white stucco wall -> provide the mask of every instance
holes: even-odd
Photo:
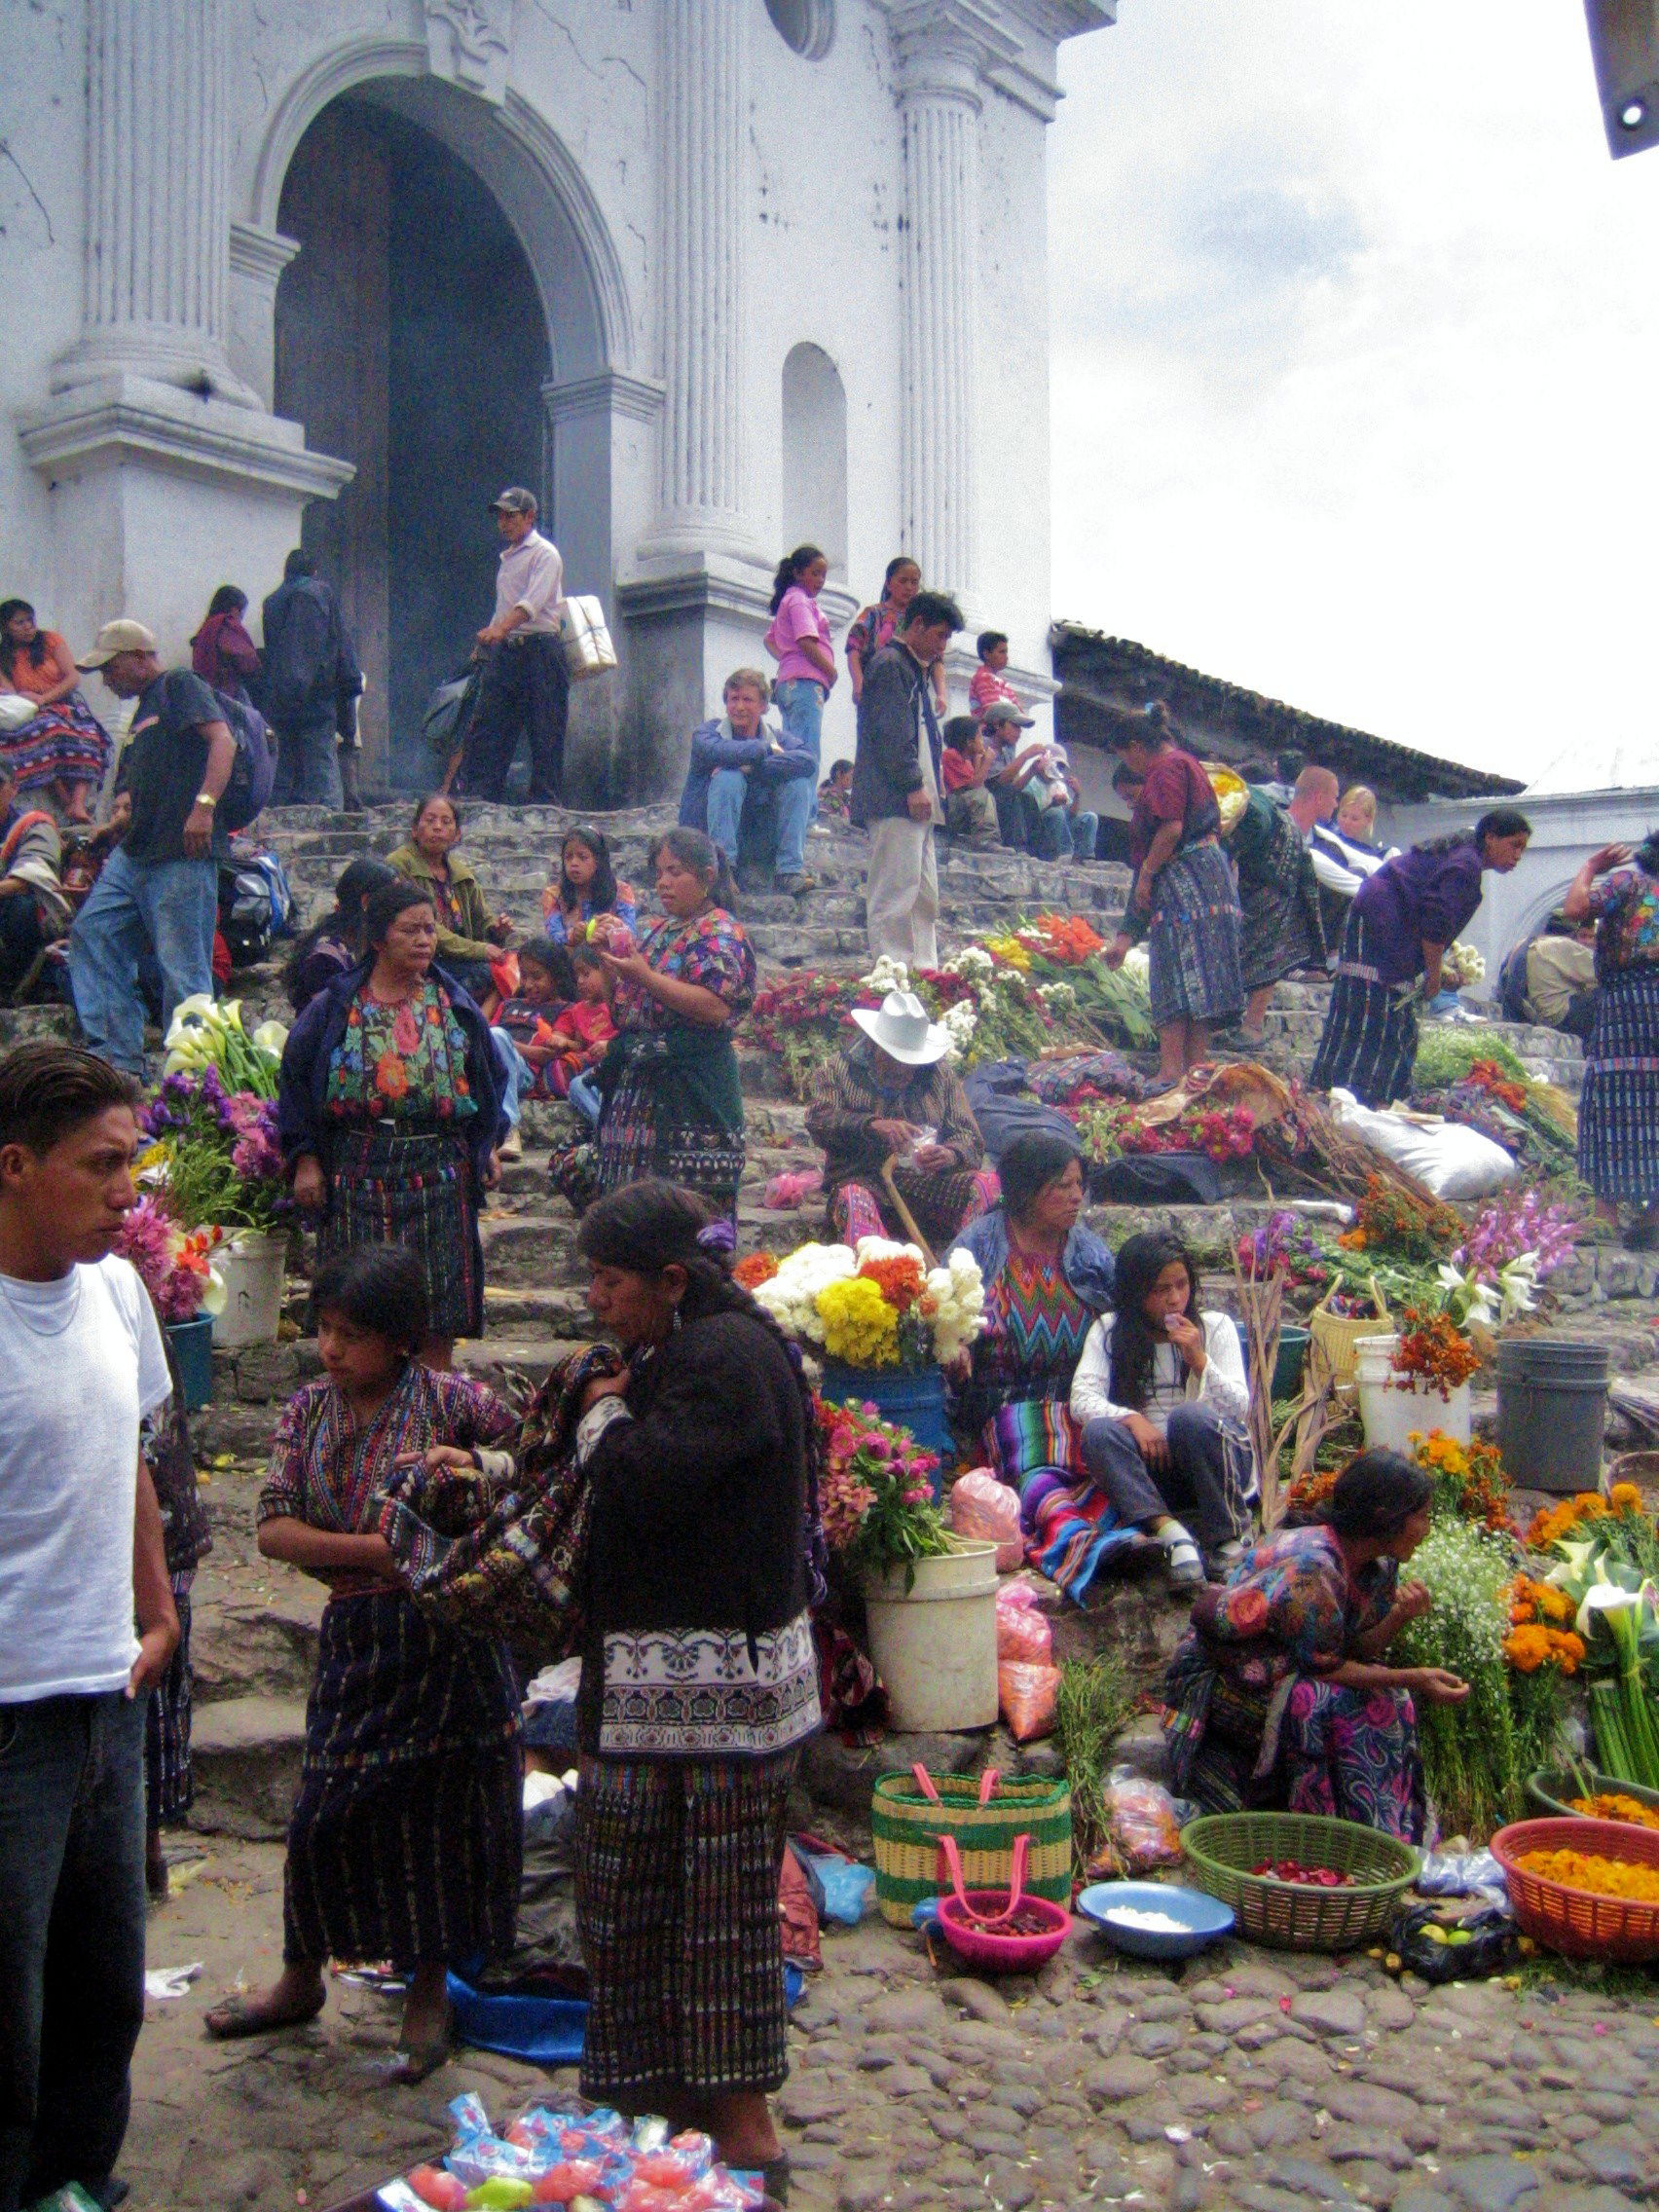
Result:
[[[13,14],[0,97],[0,280],[10,307],[0,361],[0,591],[31,597],[45,621],[79,638],[118,611],[153,621],[168,657],[181,655],[213,585],[234,572],[258,604],[325,475],[270,417],[272,304],[286,251],[276,231],[282,177],[300,135],[331,97],[366,92],[435,131],[492,188],[524,245],[548,317],[561,501],[572,583],[613,605],[625,651],[632,618],[612,588],[661,578],[663,388],[706,332],[665,326],[664,140],[665,13],[674,0],[492,0],[511,42],[500,101],[432,73],[425,0],[204,0],[222,11],[226,68],[203,129],[222,183],[229,269],[211,400],[168,387],[160,440],[133,434],[145,404],[141,329],[120,387],[101,387],[102,444],[77,420],[61,362],[81,335],[89,26],[196,22],[184,0],[44,0]],[[907,537],[903,455],[933,395],[903,388],[907,100],[941,97],[972,114],[973,240],[966,284],[943,288],[969,322],[975,407],[964,447],[976,478],[970,573],[928,576],[962,594],[971,630],[951,667],[965,694],[974,628],[1009,631],[1015,681],[1046,697],[1050,531],[1045,143],[1057,38],[1107,19],[1088,0],[835,0],[833,40],[821,59],[792,53],[759,0],[703,0],[734,32],[743,122],[736,251],[713,271],[710,290],[741,281],[739,517],[718,586],[692,586],[649,649],[674,660],[676,701],[709,708],[728,652],[757,658],[761,593],[783,546],[782,375],[791,348],[810,342],[835,363],[847,400],[847,561],[830,599],[838,633]],[[844,675],[826,721],[825,758],[852,751],[852,720]],[[171,155],[169,132],[140,123],[134,134],[159,180]],[[614,700],[641,699],[624,673]]]

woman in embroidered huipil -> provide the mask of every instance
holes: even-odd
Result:
[[[389,1961],[410,1978],[400,2041],[404,2078],[418,2079],[441,2061],[447,2046],[446,1963],[511,1951],[521,1868],[521,1775],[517,1688],[505,1648],[489,1633],[461,1634],[415,1606],[379,1529],[386,1486],[400,1461],[437,1446],[476,1452],[513,1428],[512,1414],[484,1384],[423,1367],[413,1355],[427,1327],[421,1267],[408,1251],[369,1245],[323,1263],[315,1281],[319,1353],[327,1376],[292,1398],[278,1426],[258,1509],[260,1551],[328,1583],[300,1788],[288,1832],[283,1913],[283,1974],[267,1993],[224,2004],[207,2017],[209,2034],[233,2038],[311,2019],[323,2008],[326,1960]]]
[[[1446,1669],[1390,1667],[1385,1653],[1400,1629],[1431,1608],[1430,1593],[1419,1583],[1399,1584],[1398,1571],[1429,1531],[1431,1485],[1421,1469],[1399,1454],[1375,1449],[1360,1455],[1339,1475],[1320,1525],[1280,1530],[1249,1550],[1222,1586],[1207,1586],[1195,1605],[1191,1629],[1171,1661],[1166,1686],[1171,1788],[1213,1813],[1264,1807],[1346,1819],[1417,1843],[1425,1839],[1426,1812],[1414,1700],[1455,1705],[1467,1697],[1467,1685]]]
[[[1627,1242],[1645,1249],[1659,1241],[1659,832],[1651,832],[1634,855],[1624,846],[1605,847],[1586,860],[1562,903],[1569,920],[1597,922],[1596,972],[1601,988],[1596,1020],[1585,1050],[1587,1068],[1579,1115],[1578,1174],[1595,1191],[1601,1217],[1616,1225],[1621,1198],[1643,1209],[1627,1234]]]
[[[584,1217],[577,1243],[592,1272],[589,1306],[630,1361],[626,1375],[590,1382],[576,1445],[591,1486],[579,1733],[577,1900],[591,1996],[581,2087],[599,2101],[709,2129],[729,2165],[766,2167],[781,2156],[765,2101],[787,2074],[783,1966],[777,1898],[789,1788],[801,1743],[818,1727],[819,1706],[809,1604],[822,1586],[815,1474],[818,1435],[809,1387],[781,1333],[728,1275],[731,1230],[698,1195],[649,1180],[604,1198]]]
[[[730,887],[719,851],[703,833],[682,826],[663,834],[650,854],[663,919],[644,928],[639,951],[623,956],[599,948],[616,986],[612,1012],[618,1030],[598,1075],[605,1102],[598,1134],[598,1188],[601,1196],[643,1177],[657,1176],[706,1194],[719,1209],[734,1216],[745,1156],[743,1104],[730,1030],[755,1000],[756,957],[743,929],[720,901]]]
[[[278,1091],[278,1127],[298,1204],[319,1219],[318,1257],[369,1243],[402,1244],[414,1251],[424,1269],[430,1333],[422,1350],[427,1366],[449,1367],[456,1336],[482,1333],[483,1265],[477,1222],[480,1194],[498,1182],[498,1143],[504,1132],[497,1055],[484,1016],[458,981],[432,963],[439,930],[429,895],[422,885],[399,879],[372,894],[366,911],[366,958],[318,992],[296,1021],[284,1047]]]

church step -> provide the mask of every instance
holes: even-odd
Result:
[[[285,1832],[298,1788],[305,1748],[305,1703],[301,1699],[253,1695],[224,1700],[198,1708],[193,1717],[192,1748],[196,1776],[196,1799],[190,1824],[199,1830],[252,1840],[276,1840]]]

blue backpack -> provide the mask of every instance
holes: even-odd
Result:
[[[237,746],[231,774],[217,806],[218,820],[232,832],[246,829],[269,802],[275,779],[276,756],[266,719],[249,702],[218,689],[213,693]]]

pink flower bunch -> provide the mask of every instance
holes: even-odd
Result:
[[[164,1322],[181,1322],[196,1318],[210,1288],[210,1254],[220,1235],[217,1229],[185,1234],[152,1198],[141,1198],[126,1215],[114,1250],[130,1263],[148,1290]]]
[[[1452,1264],[1465,1271],[1473,1267],[1482,1280],[1495,1279],[1504,1267],[1527,1252],[1537,1254],[1536,1276],[1540,1281],[1570,1259],[1583,1223],[1567,1202],[1543,1199],[1535,1188],[1523,1191],[1504,1190],[1482,1206],[1463,1243],[1452,1254]]]
[[[825,1464],[820,1485],[820,1504],[827,1541],[832,1551],[847,1552],[864,1532],[872,1508],[884,1514],[934,1514],[932,1478],[940,1463],[937,1456],[921,1450],[907,1431],[881,1421],[874,1405],[835,1405],[820,1400],[819,1415],[825,1449]]]

